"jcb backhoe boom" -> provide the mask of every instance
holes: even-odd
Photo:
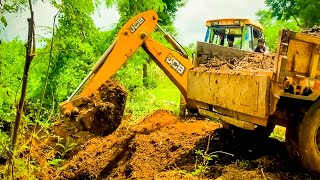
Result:
[[[152,38],[151,35],[157,25],[158,16],[156,12],[152,10],[139,14],[131,19],[123,26],[112,44],[91,70],[87,76],[72,95],[68,99],[60,105],[62,114],[66,115],[70,115],[75,108],[83,103],[87,97],[98,91],[99,87],[114,75],[126,62],[131,55],[141,46],[153,59],[156,63],[165,73],[178,88],[186,99],[189,106],[193,108],[197,108],[192,101],[187,99],[187,78],[188,72],[192,67],[192,63],[189,59],[185,58],[186,54],[182,47],[169,35],[165,33],[166,38],[176,50],[176,51],[171,50],[161,44]],[[79,95],[74,97],[77,91],[88,81]]]

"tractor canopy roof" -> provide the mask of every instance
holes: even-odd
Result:
[[[227,28],[238,27],[246,25],[251,25],[261,30],[263,30],[263,26],[258,22],[245,18],[222,18],[220,19],[215,19],[206,21],[206,26],[209,27],[223,27]]]

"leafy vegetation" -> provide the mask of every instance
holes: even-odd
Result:
[[[269,6],[272,13],[272,17],[276,17],[279,21],[280,19],[285,20],[289,20],[293,18],[296,22],[297,25],[303,27],[311,27],[315,25],[319,25],[320,21],[320,15],[318,12],[320,4],[319,0],[265,0],[265,3]]]
[[[19,97],[20,87],[20,83],[22,76],[23,69],[25,57],[25,48],[23,44],[20,40],[14,40],[10,42],[4,42],[0,47],[0,59],[5,61],[0,61],[0,116],[0,120],[9,122],[14,119],[15,113],[15,109],[14,104],[16,104]]]
[[[259,10],[256,14],[260,23],[265,27],[264,31],[265,35],[266,43],[271,50],[275,51],[278,39],[280,29],[289,29],[295,31],[300,31],[300,28],[292,18],[287,20],[279,20],[273,17],[272,12],[269,10]]]
[[[180,174],[181,173],[187,176],[197,176],[201,177],[208,173],[209,169],[210,169],[209,165],[210,161],[214,160],[214,159],[219,157],[213,153],[215,152],[209,153],[206,152],[208,151],[200,150],[196,150],[195,152],[196,156],[196,160],[195,167],[194,171],[190,172],[184,170],[180,170]]]

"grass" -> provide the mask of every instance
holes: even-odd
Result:
[[[280,141],[284,142],[285,140],[285,135],[286,129],[285,127],[277,126],[276,126],[274,130],[271,134],[270,137],[273,138],[278,139]]]
[[[147,89],[142,87],[140,88],[135,89],[135,91],[130,93],[128,99],[126,106],[126,114],[129,114],[136,120],[142,117],[143,117],[153,111],[160,109],[164,109],[169,110],[175,113],[176,114],[178,114],[180,94],[178,89],[176,87],[172,86],[169,86],[165,87],[158,87],[151,89]]]
[[[159,109],[163,109],[171,111],[178,116],[179,110],[180,92],[174,84],[158,66],[154,62],[148,63],[148,71],[147,86],[143,86],[142,70],[141,66],[135,67],[137,69],[135,71],[131,71],[130,74],[126,74],[120,74],[119,78],[121,84],[125,86],[128,92],[128,96],[126,106],[125,115],[131,115],[132,122],[136,123],[141,119],[152,112]],[[134,64],[129,62],[124,69],[120,70],[126,73],[126,69],[132,69]],[[128,75],[131,77],[129,79]]]

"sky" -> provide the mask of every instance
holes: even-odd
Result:
[[[260,9],[264,9],[267,8],[263,0],[188,0],[188,3],[183,7],[178,10],[174,24],[179,34],[176,38],[182,45],[188,45],[197,41],[203,41],[206,30],[205,24],[206,20],[217,18],[225,18],[232,17],[256,19],[255,13]],[[54,16],[58,11],[48,3],[44,3],[39,1],[34,7],[36,30],[37,37],[51,37],[50,29],[45,27],[52,27],[53,19]],[[30,17],[28,12],[24,12],[17,14],[8,14],[7,19],[9,24],[0,35],[0,38],[6,40],[11,40],[17,37],[23,40],[26,39],[27,33],[27,22],[26,17]],[[119,18],[119,14],[115,8],[106,9],[105,7],[100,7],[92,16],[93,19],[96,25],[103,30],[108,30],[115,26]]]

